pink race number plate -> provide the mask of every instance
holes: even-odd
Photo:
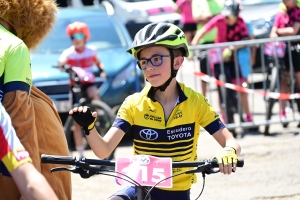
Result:
[[[116,183],[119,185],[132,185],[132,184],[120,178],[123,178],[130,181],[127,177],[128,176],[135,181],[144,186],[154,186],[160,181],[168,177],[172,176],[172,162],[171,158],[161,158],[152,156],[144,155],[138,155],[130,157],[116,157],[116,165],[115,169],[117,173]],[[171,188],[172,186],[172,178],[167,179],[161,182],[157,185],[158,187]],[[120,173],[127,175],[125,176],[118,173]]]

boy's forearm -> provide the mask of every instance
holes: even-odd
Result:
[[[241,147],[240,146],[235,139],[231,139],[233,140],[227,140],[226,142],[226,146],[234,148],[236,150],[236,154],[239,156],[241,152]]]
[[[95,155],[101,159],[103,159],[109,156],[111,152],[109,150],[107,143],[99,134],[96,129],[97,128],[93,128],[90,132],[90,133],[87,137],[88,142],[90,146],[95,154]]]

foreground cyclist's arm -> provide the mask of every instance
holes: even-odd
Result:
[[[1,114],[0,119],[0,159],[8,169],[22,196],[26,199],[40,200],[41,199],[50,200],[54,200],[58,199],[55,194],[46,180],[37,170],[32,164],[28,153],[20,142],[11,123],[9,116],[4,109],[0,103],[0,110]]]
[[[36,200],[58,200],[57,196],[56,195],[42,174],[40,174],[32,164],[28,162],[21,165],[16,169],[11,172],[11,174],[20,192],[25,199]]]
[[[89,129],[84,131],[87,135],[87,139],[89,144],[96,156],[100,158],[101,159],[103,159],[109,156],[113,150],[114,150],[121,140],[125,133],[124,131],[116,127],[111,127],[104,137],[101,137],[94,126],[94,123],[93,123],[97,116],[96,112],[91,113],[91,110],[86,107],[76,107],[70,111],[69,114],[71,114],[76,122],[84,129]]]

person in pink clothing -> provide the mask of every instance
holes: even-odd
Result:
[[[270,38],[275,38],[287,36],[293,36],[300,35],[300,9],[297,5],[297,0],[283,0],[282,2],[285,9],[284,11],[280,11],[276,14],[273,26],[270,34]],[[289,91],[288,86],[288,82],[291,78],[288,73],[290,71],[290,67],[292,67],[294,72],[296,84],[295,91],[296,93],[300,92],[300,51],[299,44],[300,46],[300,41],[291,41],[291,51],[285,51],[284,62],[283,60],[287,72],[282,72],[288,74],[281,76],[281,82],[280,93],[288,93]],[[281,100],[280,103],[281,105],[280,116],[281,120],[286,118],[285,106],[286,108],[286,100]],[[300,104],[299,100],[295,100],[297,104],[299,112],[300,110]],[[292,62],[290,62],[289,55],[291,53]],[[300,122],[297,126],[300,127]]]
[[[202,29],[197,32],[190,45],[195,45],[199,44],[199,40],[207,33],[214,28],[217,28],[217,33],[215,43],[233,42],[238,41],[250,39],[249,38],[248,28],[247,25],[239,14],[241,9],[241,5],[239,1],[235,0],[226,0],[221,14],[217,15],[210,20]],[[238,51],[245,46],[229,46],[222,51],[222,55],[224,64],[225,73],[231,83],[236,84],[242,85],[247,84],[247,79],[242,76],[240,66],[238,68],[238,75],[235,69],[234,54],[234,50]],[[249,122],[253,121],[252,116],[250,112],[247,94],[245,93],[241,93],[241,101],[242,107],[246,115],[245,121]],[[217,79],[221,73],[221,67],[220,63],[214,63],[214,74]],[[221,112],[224,117],[223,110],[221,106]],[[224,121],[226,121],[223,116]]]
[[[181,14],[181,19],[180,21],[182,25],[182,29],[186,36],[187,41],[190,46],[193,35],[194,36],[197,29],[197,25],[196,22],[193,17],[192,12],[192,0],[177,0],[175,5],[174,8],[175,12]]]

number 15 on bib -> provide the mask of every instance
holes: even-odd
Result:
[[[153,186],[162,180],[168,177],[172,176],[172,162],[171,158],[161,158],[152,156],[144,155],[138,155],[130,157],[116,157],[116,170],[117,174],[116,183],[119,185],[133,185],[126,180],[132,181],[133,180],[137,182],[143,186]],[[172,177],[163,181],[157,185],[157,187],[170,188],[172,187]],[[132,180],[129,179],[129,176]]]

